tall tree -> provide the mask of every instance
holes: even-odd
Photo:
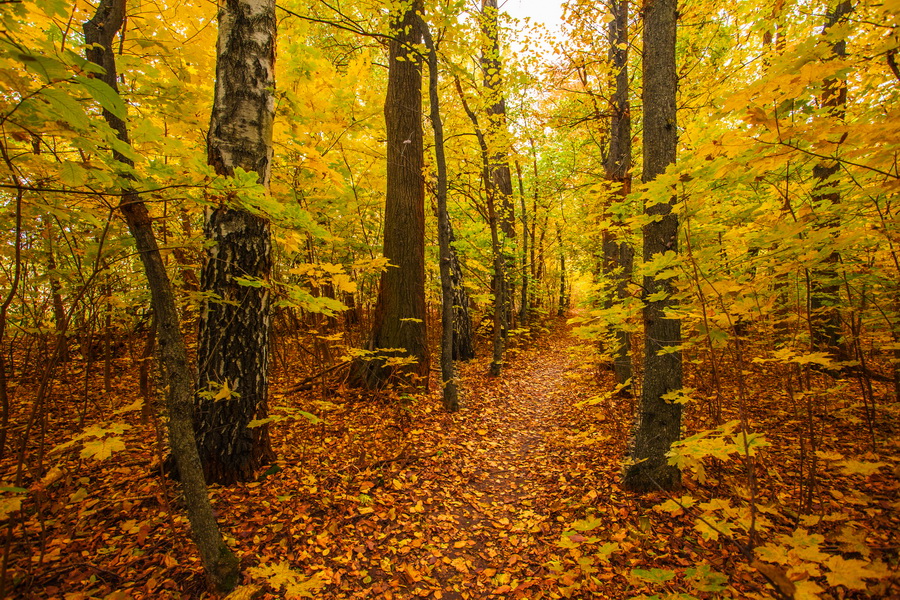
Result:
[[[680,471],[667,463],[666,455],[672,443],[679,439],[681,426],[681,405],[664,399],[664,395],[682,388],[682,353],[676,349],[681,343],[681,325],[678,319],[668,318],[665,313],[674,306],[674,286],[669,278],[657,278],[652,274],[644,277],[645,306],[643,312],[645,342],[644,375],[637,427],[630,464],[625,472],[624,486],[632,491],[643,492],[659,489],[669,490],[680,486]],[[675,54],[677,23],[677,0],[655,0],[644,5],[643,62],[643,183],[649,183],[665,172],[667,166],[675,162],[677,145],[676,108],[677,75]],[[649,199],[644,210],[649,222],[643,228],[643,258],[646,264],[668,251],[678,253],[678,216],[672,211],[674,199],[669,191],[659,191],[664,197]]]
[[[406,374],[420,377],[427,381],[430,363],[427,345],[425,283],[424,145],[422,123],[422,72],[421,57],[414,47],[422,41],[421,22],[422,0],[413,0],[399,4],[390,17],[392,37],[389,44],[388,88],[384,108],[387,132],[387,188],[384,219],[384,257],[390,262],[387,270],[382,273],[368,348],[381,356],[387,354],[414,359],[414,363],[402,369]],[[385,366],[383,359],[356,363],[352,379],[366,387],[375,388],[382,386],[395,370]]]
[[[200,321],[199,360],[200,386],[209,386],[198,395],[195,419],[200,454],[208,481],[225,484],[252,479],[260,467],[273,458],[267,427],[248,428],[250,422],[267,414],[270,293],[267,285],[272,263],[270,225],[266,218],[230,204],[228,198],[222,198],[219,205],[206,211],[205,234],[212,243],[202,272],[201,289],[212,297],[205,302]],[[214,104],[208,136],[208,162],[220,176],[233,176],[238,169],[258,175],[258,183],[268,188],[271,167],[274,108],[276,21],[274,0],[228,0],[220,5]]]
[[[812,345],[815,349],[830,352],[835,358],[844,359],[848,356],[841,343],[841,317],[838,305],[840,298],[840,285],[837,270],[841,255],[834,250],[828,255],[820,266],[810,273],[809,307]],[[832,215],[822,226],[837,229],[841,224],[835,213],[835,207],[842,199],[835,180],[840,168],[839,161],[821,161],[813,167],[813,175],[816,181],[813,199],[819,211]],[[821,103],[827,117],[839,122],[844,119],[847,96],[846,80],[834,75],[824,81]],[[829,10],[823,32],[824,36],[834,36],[834,29],[847,18],[853,8],[850,0],[839,0]],[[846,55],[846,41],[842,38],[828,42],[833,59],[843,59]],[[836,152],[842,141],[841,135],[829,141],[834,144]]]
[[[454,364],[454,304],[455,296],[453,286],[450,219],[447,207],[448,184],[447,163],[445,153],[443,123],[440,111],[438,58],[434,41],[426,23],[422,19],[420,24],[428,54],[430,118],[433,130],[437,170],[437,205],[439,248],[439,268],[441,283],[442,299],[441,322],[442,326],[441,349],[441,387],[444,407],[449,412],[456,412],[459,408],[458,390]]]
[[[512,321],[513,292],[512,267],[515,261],[513,247],[516,235],[513,190],[508,155],[508,135],[505,98],[503,92],[502,63],[500,58],[499,15],[497,0],[482,0],[481,22],[483,38],[481,65],[483,76],[483,84],[487,101],[487,125],[485,129],[485,137],[490,149],[490,169],[486,183],[494,195],[499,226],[502,233],[501,243],[503,266],[502,274],[495,275],[494,290],[501,307],[502,327],[504,337]]]
[[[605,166],[605,177],[615,187],[615,197],[622,200],[631,192],[631,168],[632,164],[628,61],[628,24],[629,0],[613,0],[611,4],[612,19],[609,23],[608,41],[609,45],[609,59],[615,78],[614,91],[611,98],[611,113],[609,135],[609,148]],[[614,280],[614,297],[609,300],[622,302],[627,296],[627,287],[633,267],[634,250],[627,241],[619,239],[614,229],[606,229],[603,234],[602,246],[604,271]],[[619,385],[625,385],[632,377],[629,335],[620,327],[614,331],[613,359],[616,380]],[[612,226],[621,226],[620,222]]]
[[[493,313],[492,358],[489,371],[490,376],[499,376],[502,369],[505,349],[504,338],[504,314],[506,305],[503,294],[506,286],[501,283],[505,281],[505,264],[502,235],[499,224],[499,218],[497,206],[497,187],[491,184],[491,165],[489,145],[479,122],[478,116],[467,102],[460,80],[456,77],[455,84],[461,103],[473,126],[480,150],[482,172],[481,176],[485,190],[486,210],[479,212],[486,213],[491,239],[493,269],[492,288],[494,294]]]
[[[173,288],[164,264],[155,236],[151,215],[137,192],[126,185],[119,208],[133,236],[143,265],[151,295],[151,304],[158,323],[159,353],[169,384],[167,407],[170,444],[180,475],[185,506],[191,527],[191,534],[199,550],[205,571],[216,588],[227,592],[237,584],[239,576],[238,559],[225,544],[213,514],[192,427],[194,383],[180,326]],[[94,17],[84,24],[87,59],[103,67],[104,73],[96,75],[118,94],[117,73],[112,41],[124,24],[126,0],[101,0]],[[103,116],[121,142],[130,143],[124,114],[117,115],[104,108]],[[114,156],[127,173],[133,166],[132,160],[114,150]]]

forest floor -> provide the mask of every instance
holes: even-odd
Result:
[[[441,410],[438,391],[419,396],[388,394],[364,398],[340,386],[297,393],[276,393],[272,437],[278,463],[253,483],[210,488],[222,529],[242,559],[246,580],[233,599],[264,598],[638,598],[660,593],[660,598],[771,597],[790,592],[798,598],[829,598],[900,597],[895,572],[898,552],[897,437],[877,456],[860,452],[847,477],[820,467],[815,519],[788,509],[795,484],[789,477],[793,447],[773,448],[769,463],[785,468],[772,476],[772,467],[758,465],[757,502],[762,507],[755,517],[772,549],[765,565],[741,551],[748,541],[740,487],[741,462],[718,463],[703,486],[688,479],[680,503],[704,502],[692,510],[673,503],[660,493],[638,498],[618,486],[630,434],[634,399],[611,396],[612,374],[597,371],[592,345],[575,337],[561,319],[513,342],[502,377],[486,378],[487,358],[462,365],[463,409],[452,415]],[[54,475],[32,485],[31,500],[7,529],[15,597],[48,599],[209,598],[174,483],[157,475],[161,454],[159,424],[140,424],[134,412],[116,416],[112,409],[134,401],[126,396],[109,405],[109,419],[131,418],[124,448],[102,462],[50,453],[60,465]],[[860,444],[860,434],[844,435],[836,416],[834,441],[822,434],[820,450],[844,455]],[[774,419],[760,426],[775,440],[790,438],[797,424]],[[884,408],[877,434],[885,439],[899,430],[897,414]],[[291,389],[292,375],[280,372],[272,389]],[[863,571],[857,578],[833,576],[845,567]],[[128,382],[132,368],[119,380],[125,393],[135,394]]]

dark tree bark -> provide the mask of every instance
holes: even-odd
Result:
[[[520,218],[522,225],[521,266],[522,270],[521,277],[521,290],[519,312],[519,322],[523,324],[527,323],[529,312],[529,271],[528,262],[529,243],[528,239],[529,235],[528,220],[525,197],[525,193],[524,182],[520,163],[516,161],[516,170],[519,187],[520,209]],[[534,185],[536,190],[537,183],[535,180]]]
[[[421,0],[413,0],[391,15],[392,36],[389,46],[388,90],[384,108],[387,130],[387,186],[383,254],[391,264],[381,277],[368,348],[381,356],[411,357],[417,362],[399,371],[411,382],[416,377],[427,383],[430,361],[427,348],[424,245],[425,231],[424,194],[424,159],[421,57],[414,47],[422,41],[420,14],[423,6]],[[380,359],[355,363],[351,379],[367,388],[378,388],[384,385],[396,370],[385,366]]]
[[[487,123],[484,133],[489,149],[490,168],[486,184],[492,190],[500,229],[502,236],[500,240],[503,264],[502,277],[495,275],[494,292],[502,308],[502,333],[504,338],[512,322],[513,306],[513,283],[511,275],[515,260],[514,249],[516,233],[512,181],[508,158],[508,138],[505,98],[503,94],[502,63],[500,59],[499,28],[499,14],[497,0],[482,0],[481,26],[484,39],[481,61],[484,87],[487,99]]]
[[[207,481],[225,484],[252,480],[260,468],[273,459],[267,426],[248,428],[250,421],[267,416],[270,312],[270,295],[268,284],[272,261],[269,223],[264,217],[227,205],[224,198],[219,206],[207,211],[205,226],[206,238],[213,242],[202,272],[201,289],[215,297],[206,301],[201,313],[198,354],[201,391],[197,396],[195,427]],[[274,0],[227,0],[220,5],[215,94],[208,139],[208,161],[220,176],[233,176],[237,168],[257,173],[259,183],[268,188],[272,150],[276,21]],[[222,396],[226,386],[233,393]]]
[[[616,187],[616,196],[621,200],[630,193],[632,160],[628,65],[628,0],[613,0],[611,6],[613,20],[609,24],[609,59],[615,74],[615,88],[611,101],[611,116],[609,136],[609,151],[605,167],[606,178]],[[628,294],[627,287],[633,269],[634,249],[625,241],[619,240],[614,231],[606,230],[603,235],[602,246],[604,271],[615,282],[614,299],[610,297],[610,305],[615,301],[623,302]],[[612,351],[616,381],[619,385],[624,385],[632,378],[632,367],[630,351],[630,337],[621,327],[614,331],[614,347]],[[623,224],[614,222],[617,227]]]
[[[439,251],[439,266],[442,295],[441,321],[442,325],[441,350],[441,388],[444,408],[449,412],[459,411],[459,396],[453,356],[454,340],[454,295],[451,259],[451,225],[447,207],[448,181],[447,167],[445,153],[443,124],[440,112],[438,59],[434,42],[426,23],[419,20],[428,54],[430,114],[434,137],[437,171],[437,204]]]
[[[460,263],[453,245],[455,239],[451,223],[450,234],[450,262],[454,296],[453,303],[453,325],[454,329],[453,348],[453,356],[454,360],[468,361],[474,359],[476,355],[474,345],[474,339],[469,309],[470,301],[469,296],[463,284],[463,275]]]
[[[665,312],[675,306],[671,296],[675,290],[670,279],[660,280],[648,275],[644,280],[644,303],[645,360],[643,386],[631,463],[625,472],[624,485],[627,489],[638,492],[676,489],[680,484],[680,471],[667,463],[666,455],[672,443],[679,439],[681,427],[681,405],[663,400],[665,394],[682,388],[682,352],[671,349],[681,345],[681,325],[679,320],[665,317]],[[676,0],[655,0],[644,5],[643,101],[644,111],[643,149],[644,153],[643,182],[650,182],[665,171],[668,165],[675,162],[677,142],[676,113],[676,90],[677,82],[675,52],[677,25]],[[661,253],[678,252],[678,219],[672,208],[673,197],[661,197],[645,207],[645,213],[656,220],[644,226],[644,261],[649,262]],[[649,301],[649,296],[662,293],[666,296],[662,299]]]
[[[566,258],[561,229],[557,225],[557,241],[559,249],[560,282],[557,313],[558,318],[566,315],[568,311],[570,302],[570,298],[568,290],[568,277],[566,263]]]
[[[840,309],[840,283],[837,271],[840,261],[839,253],[833,252],[809,274],[809,312],[812,347],[816,350],[829,352],[836,360],[845,360],[849,354],[841,341],[842,331]],[[835,177],[841,168],[837,161],[825,161],[813,166],[813,175],[817,182],[813,195],[814,202],[826,213],[836,215],[817,226],[824,228],[836,229],[841,225],[833,207],[841,202],[840,192],[836,188]],[[846,81],[838,78],[829,78],[824,81],[821,103],[829,118],[843,121],[847,97]],[[823,34],[828,35],[834,27],[843,22],[853,9],[851,0],[840,0],[829,11]],[[832,56],[839,59],[846,56],[846,41],[842,39],[830,43]],[[835,140],[835,153],[841,143]]]
[[[192,537],[200,552],[202,563],[211,582],[219,591],[230,591],[237,584],[239,576],[238,559],[225,544],[214,517],[194,437],[192,421],[194,386],[184,341],[181,333],[174,292],[158,247],[149,212],[137,193],[126,188],[120,205],[120,209],[134,238],[145,272],[151,294],[151,304],[159,326],[159,354],[169,382],[167,398],[169,441],[180,474],[185,505],[191,528]],[[117,93],[116,63],[112,46],[115,35],[123,25],[125,13],[125,0],[101,0],[95,16],[84,25],[87,58],[106,69],[99,77]],[[105,110],[103,116],[122,142],[129,143],[127,126],[121,118]],[[133,166],[128,158],[114,150],[114,156],[127,170]]]

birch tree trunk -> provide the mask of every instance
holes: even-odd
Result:
[[[203,567],[212,584],[220,591],[227,592],[235,587],[240,576],[238,559],[225,544],[214,517],[194,437],[192,418],[194,385],[175,301],[174,291],[157,244],[150,215],[139,194],[126,188],[120,204],[120,209],[134,238],[146,275],[151,296],[151,304],[158,324],[159,354],[169,382],[167,402],[169,441],[180,475],[184,500],[192,537],[199,550]],[[118,93],[115,57],[112,46],[115,35],[123,25],[125,13],[125,0],[101,0],[94,17],[84,25],[87,59],[103,67],[105,72],[97,76]],[[127,127],[122,118],[104,110],[103,116],[122,142],[129,143]],[[115,159],[129,167],[134,166],[129,159],[114,150]]]
[[[273,459],[267,426],[248,428],[250,421],[267,416],[270,309],[269,277],[272,263],[270,227],[266,218],[231,205],[223,197],[217,207],[206,210],[205,234],[212,243],[201,276],[201,291],[214,296],[206,301],[201,312],[198,355],[201,391],[197,396],[195,424],[201,458],[208,481],[224,484],[252,480],[261,466]],[[257,174],[259,183],[268,188],[272,153],[276,21],[274,0],[226,0],[220,5],[215,93],[208,140],[208,161],[220,176],[233,176],[237,168]]]

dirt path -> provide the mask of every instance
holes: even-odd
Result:
[[[433,542],[435,550],[416,563],[427,576],[420,583],[440,586],[430,593],[443,598],[534,597],[528,590],[546,586],[547,562],[555,550],[568,517],[571,495],[585,495],[575,475],[587,468],[590,456],[596,456],[598,440],[595,419],[574,405],[600,391],[576,355],[577,341],[563,325],[549,334],[523,344],[527,349],[515,351],[501,378],[485,378],[486,364],[480,361],[464,367],[462,371],[466,400],[463,410],[455,417],[445,440],[446,453],[421,468],[419,496],[423,510],[419,526],[424,538]],[[397,597],[414,592],[408,588]],[[581,428],[591,422],[590,432]]]

